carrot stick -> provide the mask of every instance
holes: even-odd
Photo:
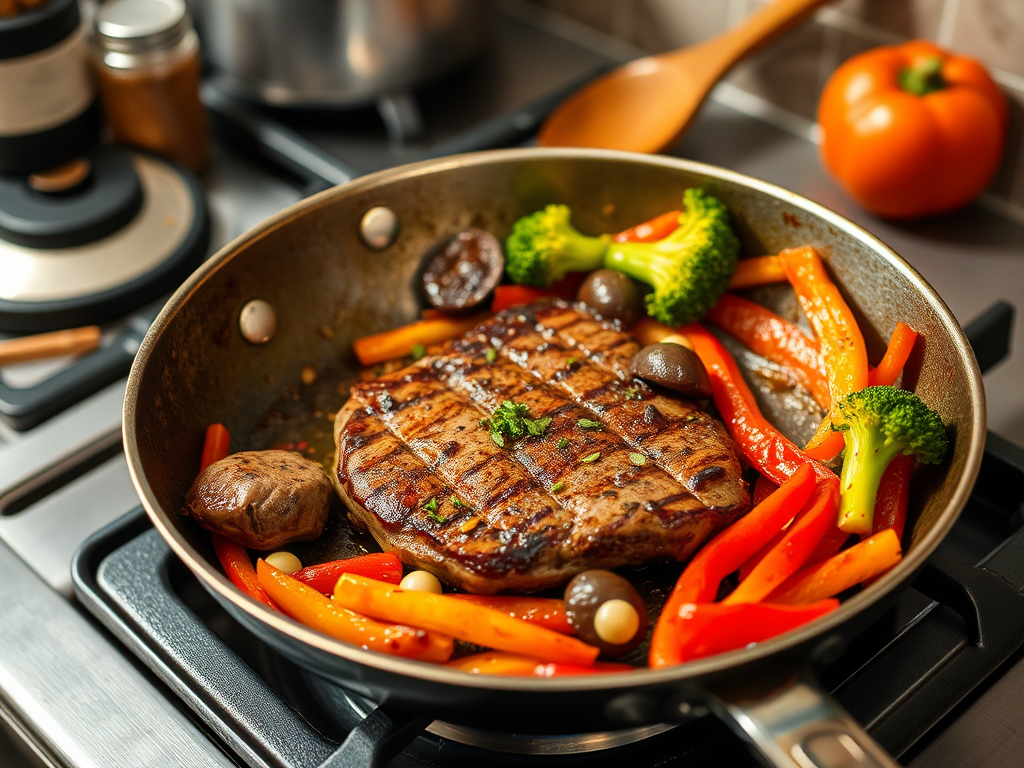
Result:
[[[673,210],[655,217],[634,227],[625,230],[612,237],[612,242],[655,242],[666,237],[678,228],[683,212],[678,210]]]
[[[710,321],[743,343],[754,352],[781,365],[792,374],[797,383],[811,394],[822,408],[829,409],[831,400],[822,358],[815,343],[798,327],[762,306],[730,293],[724,293],[707,317]]]
[[[892,386],[902,371],[913,349],[918,333],[902,322],[898,322],[891,336],[886,352],[877,368],[869,371],[869,386],[883,385]]]
[[[353,343],[354,351],[361,365],[368,366],[385,361],[410,355],[417,345],[427,346],[441,343],[457,337],[469,331],[482,321],[483,316],[477,315],[466,318],[438,317],[416,321],[408,325],[356,339]]]
[[[885,529],[816,566],[805,569],[791,576],[768,596],[767,602],[792,605],[812,603],[841,593],[878,575],[893,567],[900,561],[902,554],[899,538],[892,529]]]
[[[345,574],[339,579],[334,595],[335,603],[350,610],[385,621],[408,623],[432,631],[451,635],[483,646],[528,656],[547,662],[559,662],[591,667],[599,653],[599,649],[574,638],[510,617],[506,613],[443,595],[401,590],[392,585],[362,577]]]
[[[257,564],[260,583],[289,615],[307,626],[337,639],[364,648],[407,658],[438,662],[448,661],[453,649],[453,638],[442,633],[426,631],[400,624],[385,624],[358,614],[337,605],[329,598],[260,559]]]
[[[817,484],[813,494],[779,542],[723,602],[727,605],[759,602],[765,599],[775,587],[799,569],[831,525],[835,524],[839,498],[838,481],[824,481]]]
[[[200,466],[200,473],[211,464],[229,456],[230,434],[224,425],[216,423],[208,426],[203,447]]]
[[[776,255],[765,256],[743,259],[738,261],[729,285],[729,290],[736,290],[766,284],[784,282],[786,278],[781,261]]]
[[[574,634],[574,630],[565,612],[565,602],[559,599],[524,596],[488,596],[465,594],[448,594],[452,598],[501,611],[514,618],[565,634]]]
[[[844,442],[841,434],[831,432],[838,417],[838,403],[849,394],[865,388],[868,382],[868,366],[864,340],[855,318],[835,284],[829,276],[824,263],[813,247],[805,247],[784,250],[779,256],[788,280],[792,284],[802,308],[818,339],[830,389],[831,411],[807,447],[809,456],[821,460],[830,459],[843,450]]]
[[[447,662],[445,666],[472,674],[485,674],[509,676],[559,677],[573,675],[585,675],[627,671],[632,671],[636,668],[626,664],[606,662],[597,662],[590,667],[556,663],[539,663],[536,659],[502,652],[488,651],[458,658]]]

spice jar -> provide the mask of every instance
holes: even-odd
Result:
[[[41,171],[63,164],[87,151],[95,143],[100,122],[95,90],[89,67],[87,47],[76,0],[51,0],[16,15],[0,16],[0,173],[20,174]]]
[[[95,23],[96,64],[102,103],[115,141],[147,149],[176,161],[197,172],[206,166],[209,153],[209,138],[205,113],[199,99],[200,60],[198,39],[183,0],[111,0],[99,7]]]

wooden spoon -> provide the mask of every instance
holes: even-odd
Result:
[[[607,148],[653,153],[669,148],[688,127],[711,88],[743,57],[798,24],[828,0],[775,0],[762,7],[737,26],[705,42],[675,51],[638,59],[621,66],[587,85],[556,108],[541,127],[537,139],[539,145]]]

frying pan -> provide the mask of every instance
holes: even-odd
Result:
[[[907,263],[864,230],[826,209],[785,190],[721,169],[677,159],[597,150],[535,149],[487,152],[425,162],[372,174],[302,201],[235,240],[193,274],[168,302],[143,342],[130,376],[124,412],[124,437],[132,479],[156,528],[214,598],[237,620],[278,651],[321,678],[395,709],[427,712],[444,722],[523,733],[584,733],[679,721],[685,713],[711,708],[748,736],[768,760],[779,766],[893,765],[890,758],[815,683],[810,671],[829,660],[886,608],[895,590],[915,574],[953,524],[977,476],[984,447],[985,407],[979,368],[963,332],[941,299]],[[333,640],[267,608],[233,588],[217,566],[208,535],[178,514],[195,475],[206,425],[223,421],[234,437],[234,448],[268,447],[269,424],[287,423],[302,366],[309,365],[340,380],[355,373],[350,344],[355,337],[415,320],[421,308],[416,276],[424,253],[443,236],[474,226],[505,237],[515,219],[554,201],[568,204],[581,232],[615,232],[678,205],[684,188],[697,185],[728,205],[748,256],[802,244],[817,246],[861,323],[871,359],[878,359],[897,320],[908,323],[922,334],[904,373],[903,386],[915,390],[947,423],[953,447],[942,466],[917,471],[903,562],[833,612],[801,628],[753,646],[671,668],[587,677],[537,679],[472,676],[434,665],[380,655]],[[239,312],[252,299],[267,301],[276,313],[276,330],[265,344],[251,344],[239,333]],[[359,222],[376,205],[395,212],[400,229],[393,243],[377,251],[362,240]],[[333,398],[301,409],[338,408],[345,388]],[[333,535],[340,549],[347,540],[343,522]],[[329,434],[329,414],[315,415]]]

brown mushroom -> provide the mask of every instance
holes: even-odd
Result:
[[[698,399],[707,398],[712,394],[710,382],[707,371],[699,357],[691,350],[679,344],[667,343],[655,343],[642,348],[634,357],[630,366],[630,373],[636,377]]]
[[[636,282],[622,272],[606,269],[600,269],[590,273],[580,286],[576,297],[605,319],[617,319],[625,325],[630,325],[643,315],[643,306],[642,291]]]
[[[500,282],[504,269],[504,257],[500,243],[491,233],[477,229],[470,229],[454,235],[442,243],[428,263],[423,275],[424,288],[428,301],[436,308],[451,312],[457,312],[470,309],[482,303]]]
[[[194,482],[186,498],[183,514],[193,517],[204,528],[251,549],[263,550],[276,548],[291,542],[313,540],[322,532],[327,520],[331,485],[321,466],[290,451],[269,450],[240,452],[209,465]]]
[[[603,656],[610,657],[621,656],[636,647],[647,636],[648,618],[643,601],[637,591],[629,581],[611,571],[600,569],[591,569],[576,575],[568,584],[565,591],[566,615],[579,638],[600,648]]]

